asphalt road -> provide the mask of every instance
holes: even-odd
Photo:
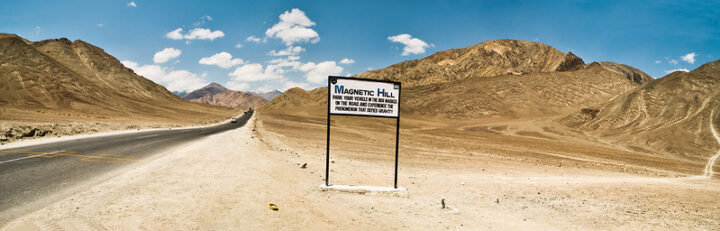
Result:
[[[38,200],[53,200],[62,198],[61,192],[68,194],[67,189],[94,180],[100,175],[133,163],[141,162],[167,148],[208,136],[241,127],[246,123],[253,113],[251,112],[239,117],[237,123],[227,123],[209,127],[185,129],[161,130],[78,139],[24,147],[13,149],[0,150],[0,224],[9,219],[40,206]]]

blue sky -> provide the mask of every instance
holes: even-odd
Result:
[[[62,37],[87,41],[104,49],[140,74],[174,91],[192,90],[210,82],[217,82],[237,90],[258,90],[281,89],[297,86],[308,89],[327,84],[324,76],[357,74],[372,69],[379,69],[402,61],[421,58],[438,51],[469,46],[488,40],[508,38],[543,42],[565,52],[571,51],[586,61],[611,61],[634,66],[657,78],[664,76],[669,71],[679,69],[691,70],[703,64],[720,58],[720,2],[716,1],[307,1],[184,1],[140,0],[128,1],[98,0],[30,1],[5,2],[0,9],[0,32],[18,34],[33,41]]]

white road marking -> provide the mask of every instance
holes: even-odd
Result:
[[[51,152],[40,154],[23,157],[20,158],[3,161],[0,161],[0,164],[8,163],[17,161],[31,158],[48,155],[50,154],[54,154],[59,152],[61,151],[54,151],[56,152]]]
[[[136,138],[139,139],[146,138],[150,137],[159,136],[159,134],[155,134],[151,135],[143,136]]]
[[[716,161],[720,156],[720,151],[717,152],[719,153],[717,153],[710,158],[704,170],[704,173],[703,177],[710,178],[712,178],[714,174],[713,168],[714,164]],[[714,137],[719,144],[720,142],[720,134],[719,136],[716,130],[715,130],[712,118],[713,118],[714,110],[711,112],[710,121],[710,128]]]

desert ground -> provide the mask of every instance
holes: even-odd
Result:
[[[244,127],[169,150],[147,161],[110,173],[110,180],[98,185],[90,185],[81,192],[5,224],[3,230],[214,230],[220,229],[327,230],[339,228],[346,230],[628,230],[713,230],[720,226],[717,198],[720,194],[720,180],[701,177],[704,166],[702,161],[682,161],[603,143],[600,139],[571,133],[575,131],[543,121],[464,121],[441,123],[436,120],[409,119],[401,121],[399,186],[407,189],[407,193],[395,194],[322,191],[318,186],[324,183],[325,145],[325,118],[266,114],[260,113]],[[393,172],[394,119],[338,117],[332,119],[331,184],[392,186]],[[274,212],[267,207],[272,202],[280,209]],[[381,125],[367,129],[369,123]]]

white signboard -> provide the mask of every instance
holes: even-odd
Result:
[[[329,89],[330,101],[330,114],[339,115],[354,115],[397,118],[399,110],[400,84],[393,82],[387,82],[361,79],[329,77]]]

